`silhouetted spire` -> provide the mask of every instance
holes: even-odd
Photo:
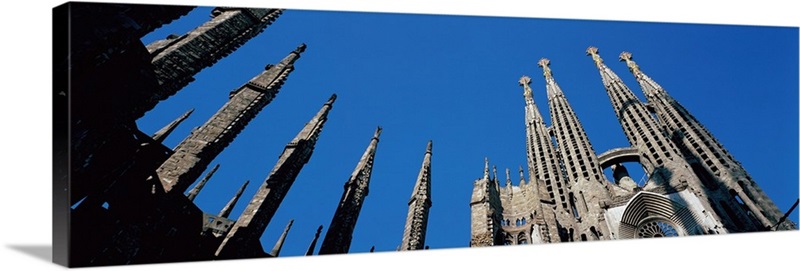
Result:
[[[294,220],[293,219],[289,221],[289,222],[281,235],[273,248],[270,254],[274,257],[278,257],[279,255],[285,240],[292,225]]]
[[[204,178],[199,181],[190,191],[187,195],[187,198],[192,201],[193,201],[208,181],[213,175],[217,170],[221,164],[217,164],[206,174]]]
[[[175,153],[166,160],[156,171],[166,192],[176,191],[182,194],[194,180],[196,180],[214,158],[225,149],[256,115],[261,110],[274,99],[283,83],[294,68],[293,63],[299,56],[299,50],[295,50],[277,65],[269,66],[263,71],[231,93],[230,98],[224,105],[201,126],[193,132],[175,148]]]
[[[165,138],[171,134],[176,127],[193,113],[194,109],[190,109],[190,110],[186,112],[182,115],[165,126],[152,135],[152,137],[155,141],[160,143],[164,141]]]
[[[315,249],[317,241],[320,235],[323,228],[323,225],[320,225],[317,230],[313,239],[309,246],[305,255],[308,256],[312,256]]]
[[[205,68],[211,66],[219,60],[227,56],[246,42],[260,33],[278,17],[282,14],[282,10],[276,9],[221,8],[214,8],[211,19],[196,28],[181,36],[171,36],[164,40],[155,41],[147,46],[148,51],[153,55],[152,62],[154,71],[161,87],[146,98],[144,107],[134,109],[137,115],[142,114],[153,108],[160,101],[174,94],[194,80],[194,76]]]
[[[216,255],[223,258],[238,258],[256,256],[252,254],[256,247],[260,247],[259,239],[290,189],[302,168],[310,159],[317,141],[321,133],[324,124],[336,98],[334,93],[317,113],[304,127],[293,140],[286,145],[277,162],[267,177],[249,203],[244,212],[240,216],[218,248]]]
[[[245,190],[248,185],[250,181],[248,179],[240,188],[233,197],[220,212],[218,216],[221,217],[228,218],[232,210],[235,206],[243,192]]]
[[[349,248],[352,240],[352,235],[365,198],[368,194],[369,190],[369,184],[374,161],[375,154],[382,128],[378,127],[375,132],[369,145],[359,161],[354,171],[344,186],[345,190],[340,201],[319,252],[320,255],[331,254],[339,254],[349,252]]]

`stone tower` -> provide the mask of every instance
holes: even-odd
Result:
[[[694,172],[709,191],[709,195],[715,199],[715,206],[721,206],[729,220],[734,221],[729,230],[734,231],[754,231],[767,230],[775,228],[785,230],[794,228],[788,223],[775,226],[783,214],[768,196],[757,185],[741,165],[703,125],[679,103],[673,98],[657,83],[643,72],[633,60],[631,52],[622,52],[620,56],[620,61],[624,61],[638,82],[648,102],[658,119],[664,132],[676,144]]]
[[[286,195],[303,167],[310,159],[325,122],[336,98],[334,93],[314,117],[308,122],[292,141],[288,143],[279,157],[278,161],[229,232],[217,249],[215,255],[221,258],[232,258],[255,257],[263,256],[264,251],[259,240]]]
[[[550,63],[549,59],[543,58],[537,64],[542,68],[546,84],[547,95],[550,108],[550,114],[555,137],[558,145],[558,152],[570,187],[567,199],[579,226],[577,230],[581,240],[595,240],[608,239],[609,235],[600,203],[610,201],[613,191],[603,173],[593,147],[581,124],[559,85],[557,84],[549,67]]]
[[[470,246],[490,246],[503,244],[503,233],[501,223],[503,210],[499,193],[499,186],[496,179],[490,177],[489,172],[489,163],[488,158],[485,158],[485,164],[483,178],[474,181],[473,186],[473,190],[470,203],[471,215],[471,237]]]
[[[257,114],[262,109],[273,100],[290,73],[294,70],[294,64],[306,47],[303,43],[276,65],[267,65],[263,71],[248,82],[232,92],[229,100],[209,120],[193,132],[175,148],[175,153],[166,160],[156,171],[163,185],[166,192],[177,191],[177,193],[184,193],[188,186],[195,181],[217,155],[222,152]]]
[[[409,208],[400,250],[419,250],[425,248],[425,239],[428,221],[428,217],[429,211],[432,205],[431,196],[431,169],[432,141],[429,141],[425,153],[420,171],[418,176],[408,204]]]
[[[376,150],[382,128],[378,126],[367,148],[358,163],[354,171],[344,186],[344,191],[319,251],[319,255],[332,254],[344,254],[349,252],[349,250],[354,230],[364,201],[369,191],[369,184],[373,167]]]

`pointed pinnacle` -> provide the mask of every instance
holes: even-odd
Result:
[[[522,167],[520,164],[519,169],[519,173],[521,182],[524,182],[524,172]]]
[[[598,66],[603,63],[603,61],[601,57],[599,56],[599,52],[598,48],[591,46],[587,48],[586,52],[587,56],[592,56],[593,60],[595,63]]]
[[[290,229],[291,229],[294,219],[291,219],[289,222],[273,248],[270,254],[274,257],[278,257]]]
[[[429,140],[426,148],[426,153],[431,153],[432,155],[432,140]]]
[[[382,127],[380,126],[378,126],[373,136],[373,139],[378,140],[379,140],[380,135],[382,131]]]
[[[629,52],[625,51],[620,54],[619,58],[620,62],[621,62],[625,61],[629,69],[634,75],[638,77],[641,72],[638,65],[633,61],[632,54]]]
[[[218,216],[221,217],[228,218],[233,209],[240,198],[243,192],[246,188],[248,185],[250,181],[248,179],[239,189],[234,196],[226,205],[220,212]]]
[[[544,77],[548,80],[553,80],[552,72],[550,68],[549,67],[550,63],[549,59],[545,58],[543,58],[539,60],[538,65],[540,67],[543,69],[543,73]]]
[[[488,157],[485,157],[485,162],[484,175],[483,179],[489,180],[489,162]]]
[[[204,178],[200,180],[197,185],[196,185],[188,192],[187,197],[190,201],[193,201],[208,181],[218,169],[220,166],[220,164],[216,164],[204,177]]]
[[[169,123],[169,124],[162,128],[152,135],[153,140],[160,143],[164,141],[166,137],[172,133],[176,127],[191,115],[195,109],[192,108],[176,119]]]
[[[326,105],[332,105],[335,101],[337,98],[337,93],[336,95],[335,93],[331,95],[329,99],[325,104]]]
[[[308,256],[314,255],[313,254],[314,250],[316,246],[316,244],[323,228],[323,225],[320,225],[317,230],[313,239],[309,246],[305,255]]]
[[[523,75],[518,82],[521,87],[522,85],[524,90],[523,93],[524,97],[528,99],[532,99],[532,91],[530,87],[531,79],[531,78],[525,75]]]
[[[496,182],[497,178],[497,170],[496,165],[491,166],[493,167],[493,178]]]

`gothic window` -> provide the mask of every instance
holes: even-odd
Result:
[[[523,217],[521,221],[521,225],[526,225],[526,219]]]
[[[516,221],[516,226],[520,226],[521,224],[521,222],[518,218]]]
[[[666,221],[662,220],[654,220],[643,224],[637,227],[636,233],[638,238],[646,238],[667,237],[671,237],[680,236],[676,228],[670,223]]]

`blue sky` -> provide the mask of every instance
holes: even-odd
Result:
[[[427,243],[432,248],[464,247],[469,245],[469,200],[473,181],[482,176],[484,157],[488,157],[503,179],[505,168],[511,168],[514,185],[518,183],[517,167],[526,164],[522,90],[516,82],[522,74],[532,76],[534,96],[544,116],[549,115],[540,68],[535,63],[542,57],[550,58],[552,71],[584,126],[597,152],[628,145],[590,57],[583,53],[588,46],[596,46],[609,67],[641,98],[641,91],[624,64],[616,61],[620,51],[630,51],[644,72],[657,81],[716,136],[784,212],[797,199],[798,29],[794,28],[620,22],[456,16],[415,15],[287,10],[272,26],[225,59],[198,74],[197,80],[138,120],[139,129],[150,134],[192,107],[196,112],[165,141],[166,146],[175,147],[194,127],[203,124],[227,99],[227,94],[260,72],[267,63],[275,63],[301,43],[309,45],[281,92],[213,163],[223,164],[195,202],[206,212],[217,213],[246,179],[252,181],[231,217],[237,217],[273,166],[283,148],[333,93],[339,95],[309,163],[305,166],[261,240],[268,251],[290,218],[296,219],[281,256],[303,255],[318,225],[328,226],[345,184],[377,125],[383,127],[368,197],[358,221],[350,252],[395,250],[401,241],[408,201],[429,139],[434,141],[432,164],[433,191]],[[207,20],[211,8],[198,8],[188,15],[142,39],[147,43],[174,33],[182,34]]]

